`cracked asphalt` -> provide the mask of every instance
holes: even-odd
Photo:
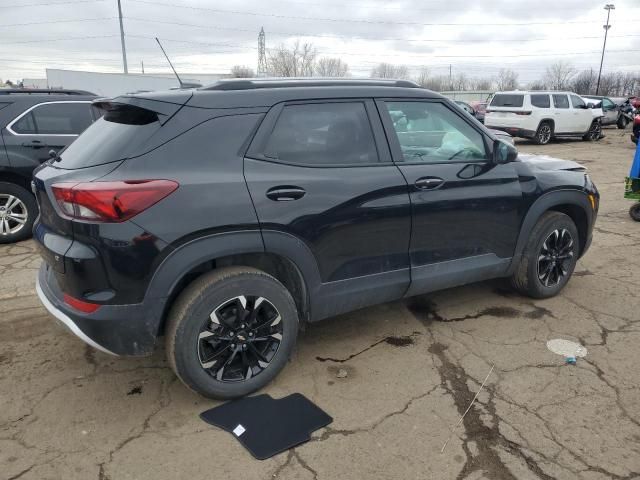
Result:
[[[99,480],[204,478],[283,479],[585,479],[640,479],[640,320],[640,225],[628,218],[629,201],[623,199],[623,181],[635,152],[626,132],[609,129],[601,142],[563,141],[542,147],[519,141],[519,150],[577,160],[587,166],[603,197],[592,249],[579,263],[573,279],[558,297],[538,302],[511,293],[501,281],[486,282],[362,310],[312,325],[303,332],[289,366],[263,391],[277,397],[300,391],[335,418],[333,424],[315,433],[310,442],[265,461],[256,461],[233,437],[200,421],[198,414],[218,404],[193,394],[180,384],[167,366],[162,348],[148,359],[114,358],[91,349],[56,325],[35,297],[34,280],[40,261],[31,241],[0,247],[0,479],[95,479]],[[546,348],[546,340],[562,337],[585,344],[589,354],[570,367]],[[461,425],[455,429],[444,453],[442,447],[493,365],[495,369]]]

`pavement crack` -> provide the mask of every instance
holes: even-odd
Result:
[[[344,358],[321,357],[317,355],[316,360],[323,362],[344,363],[362,354],[383,343],[387,343],[394,346],[399,346],[401,347],[413,344],[413,338],[418,335],[422,334],[419,332],[414,332],[410,335],[406,336],[389,336],[377,341],[365,348]]]
[[[10,477],[6,480],[15,480],[21,477],[31,471],[36,465],[34,464],[24,470],[23,470],[17,474]]]
[[[314,480],[317,480],[318,477],[318,473],[311,467],[309,465],[306,461],[302,459],[298,452],[294,449],[293,451],[292,449],[293,455],[301,466],[306,470],[310,472],[313,476]]]

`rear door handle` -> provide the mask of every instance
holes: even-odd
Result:
[[[278,186],[270,188],[266,193],[266,197],[274,201],[291,201],[296,200],[302,198],[306,194],[305,190],[299,187],[293,186]]]
[[[431,189],[436,189],[444,184],[444,179],[437,177],[423,177],[415,180],[415,186],[419,189],[424,189],[422,190]]]
[[[39,148],[43,148],[48,146],[47,144],[42,142],[38,140],[32,140],[34,141],[27,142],[23,142],[22,145],[24,147]]]

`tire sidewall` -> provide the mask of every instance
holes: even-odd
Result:
[[[547,219],[540,229],[530,245],[528,263],[528,282],[531,287],[533,295],[538,298],[546,298],[554,296],[564,288],[570,279],[576,266],[580,250],[579,235],[576,226],[568,216]],[[573,260],[568,269],[567,274],[557,285],[549,287],[544,286],[538,277],[538,258],[543,244],[550,234],[557,229],[567,229],[570,233],[574,241],[573,250]]]
[[[629,214],[632,219],[637,222],[640,222],[640,203],[637,203],[631,206],[629,210]]]
[[[541,122],[536,132],[535,139],[536,143],[539,145],[545,145],[551,142],[551,140],[553,137],[553,128],[550,122],[546,121],[542,121],[544,122]],[[548,126],[550,129],[550,134],[549,139],[543,142],[540,137],[541,131],[544,126]]]
[[[175,334],[173,351],[176,373],[191,389],[205,396],[224,399],[239,397],[255,391],[270,382],[286,364],[296,342],[298,327],[298,317],[294,301],[284,286],[271,277],[259,274],[245,273],[208,284],[196,297],[189,300],[183,314]],[[209,321],[209,316],[218,306],[239,295],[262,296],[274,305],[282,317],[283,336],[277,352],[267,368],[251,379],[239,382],[227,383],[216,380],[202,368],[198,355],[198,336],[203,325]]]
[[[18,197],[26,207],[27,211],[27,221],[21,230],[14,234],[6,235],[0,235],[0,244],[15,243],[15,242],[29,238],[32,234],[32,228],[38,213],[38,207],[34,196],[22,186],[8,182],[0,182],[0,194],[8,194]]]

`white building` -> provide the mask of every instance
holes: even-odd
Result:
[[[56,69],[46,69],[47,83],[45,87],[83,90],[91,92],[101,96],[111,97],[123,94],[144,91],[163,90],[180,87],[174,73],[144,74],[105,73]],[[229,77],[229,74],[202,74],[184,73],[179,75],[183,82],[197,82],[203,85],[211,84],[222,78]]]

